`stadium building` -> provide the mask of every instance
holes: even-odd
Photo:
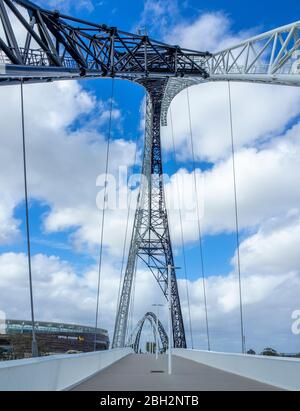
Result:
[[[35,322],[36,336],[39,348],[39,355],[71,353],[74,352],[89,352],[94,350],[95,328],[86,326],[60,323],[46,322]],[[0,353],[2,357],[18,358],[31,357],[31,341],[32,325],[30,321],[14,320],[6,320],[4,327],[2,325],[2,334],[0,334]],[[109,338],[107,330],[98,328],[96,334],[96,350],[105,350],[109,348]]]

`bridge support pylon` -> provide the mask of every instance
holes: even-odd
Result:
[[[168,298],[168,265],[174,267],[174,263],[168,221],[168,217],[165,199],[163,181],[163,172],[161,146],[161,114],[162,102],[167,84],[167,79],[144,79],[139,82],[147,89],[146,119],[144,151],[141,182],[129,253],[116,319],[112,348],[125,347],[125,342],[129,308],[133,281],[138,259],[143,261],[153,274],[166,298]],[[186,342],[184,326],[178,289],[175,268],[172,268],[171,280],[172,290],[172,323],[174,348],[186,348]]]

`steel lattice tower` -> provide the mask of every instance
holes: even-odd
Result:
[[[146,79],[141,82],[148,92],[146,108],[146,130],[141,184],[139,198],[134,223],[128,260],[116,320],[112,348],[123,347],[125,344],[125,340],[134,272],[139,257],[143,261],[153,274],[164,294],[167,298],[167,269],[168,265],[172,266],[171,282],[172,286],[172,315],[174,347],[181,348],[186,348],[186,343],[184,326],[178,290],[168,222],[163,183],[163,175],[160,128],[161,124],[161,106],[167,82],[166,80],[154,80]]]

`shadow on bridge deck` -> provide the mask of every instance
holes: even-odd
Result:
[[[160,356],[157,361],[153,355],[137,355],[131,354],[82,383],[73,388],[73,391],[275,391],[280,389],[210,367],[185,359],[173,356],[173,373],[170,377],[167,371],[167,355]]]

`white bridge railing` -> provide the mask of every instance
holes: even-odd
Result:
[[[248,378],[283,389],[296,391],[300,390],[300,359],[277,357],[273,357],[224,353],[185,349],[173,349],[173,354],[181,357],[187,359],[228,372],[244,377]]]
[[[132,349],[128,348],[118,349],[71,355],[61,355],[29,359],[0,362],[0,391],[59,391],[68,389],[128,355],[132,353]]]

